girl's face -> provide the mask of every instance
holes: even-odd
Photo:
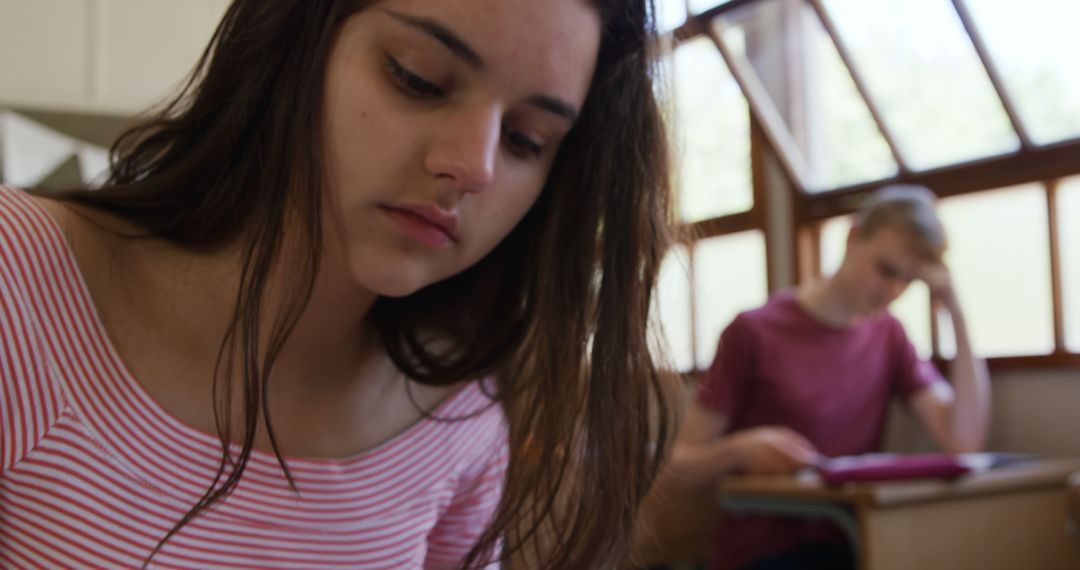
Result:
[[[599,14],[584,0],[385,0],[348,18],[339,31],[328,62],[322,136],[326,157],[328,261],[343,262],[359,285],[378,295],[403,296],[460,272],[480,260],[508,234],[538,198],[563,136],[570,130],[587,96],[601,38]]]

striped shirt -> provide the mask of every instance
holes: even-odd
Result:
[[[183,424],[151,400],[126,369],[104,330],[67,242],[50,214],[23,192],[0,186],[0,568],[136,568],[210,485],[221,451],[217,438]],[[286,458],[299,492],[290,489],[273,455],[255,450],[236,492],[172,537],[150,563],[152,568],[355,568],[372,569],[453,568],[473,546],[498,505],[506,466],[506,431],[503,413],[474,381],[444,401],[433,414],[437,418],[464,418],[457,421],[423,420],[378,447],[347,459]]]

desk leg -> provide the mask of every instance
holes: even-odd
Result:
[[[858,560],[862,560],[859,524],[855,515],[850,508],[830,503],[792,500],[788,499],[781,500],[758,497],[736,496],[723,497],[721,503],[725,511],[738,514],[759,514],[809,519],[827,520],[839,526],[853,549]],[[862,567],[857,564],[857,570]]]

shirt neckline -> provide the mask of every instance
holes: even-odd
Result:
[[[54,356],[57,376],[77,417],[82,420],[97,445],[132,477],[186,503],[205,492],[220,461],[220,444],[216,435],[207,434],[180,421],[152,399],[127,368],[108,335],[68,241],[54,215],[23,192],[14,190],[37,214],[39,229],[47,238],[40,247],[54,260],[63,305],[57,308],[67,326],[59,335],[65,342]],[[379,471],[388,462],[407,462],[415,452],[435,446],[442,428],[459,418],[483,412],[492,403],[476,380],[443,399],[432,412],[380,444],[343,458],[284,457],[299,488],[317,488],[321,497],[355,492],[357,482]],[[233,496],[256,495],[272,491],[295,500],[295,493],[289,488],[274,454],[253,449],[243,479]]]

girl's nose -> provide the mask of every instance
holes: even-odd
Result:
[[[463,192],[482,192],[492,184],[502,131],[502,118],[500,110],[493,107],[478,107],[473,109],[463,108],[447,120],[429,148],[424,165],[432,175],[450,181],[455,188]]]

